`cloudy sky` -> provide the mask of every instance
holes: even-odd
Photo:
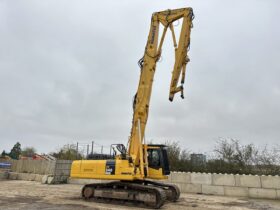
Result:
[[[130,131],[132,116],[132,100],[137,88],[139,76],[138,60],[143,54],[152,13],[170,8],[193,7],[195,15],[194,26],[191,36],[190,62],[187,70],[185,90],[185,100],[176,97],[173,103],[168,102],[168,91],[174,59],[171,36],[167,36],[163,49],[162,60],[157,67],[146,134],[146,139],[152,139],[154,143],[170,140],[179,141],[182,146],[196,152],[211,150],[219,137],[239,139],[243,143],[254,143],[260,146],[267,144],[277,144],[280,137],[280,43],[279,11],[280,0],[192,0],[186,1],[180,0],[160,0],[146,1],[142,0],[96,1],[89,0],[81,1],[18,1],[0,0],[0,150],[9,150],[17,140],[24,146],[34,146],[40,152],[50,152],[65,144],[77,141],[86,142],[93,140],[100,145],[108,145],[119,142],[126,144]]]

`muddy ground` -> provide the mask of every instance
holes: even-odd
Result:
[[[92,201],[84,201],[80,196],[81,185],[72,185],[68,184],[60,185],[43,185],[37,182],[27,181],[18,181],[7,180],[3,181],[0,181],[0,209],[7,210],[70,210],[84,209],[89,210],[106,209],[110,210],[135,209],[144,209],[143,207],[135,206],[128,203],[121,205],[101,203],[97,203]],[[280,209],[280,201],[266,200],[257,200],[241,198],[224,197],[218,196],[187,194],[182,194],[178,202],[174,203],[168,203],[161,208],[164,210],[181,210],[186,209],[195,210],[222,209],[241,210],[250,209],[265,210]]]

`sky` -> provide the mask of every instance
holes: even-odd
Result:
[[[137,88],[140,72],[137,62],[143,55],[149,30],[150,19],[153,12],[184,7],[192,7],[195,15],[191,37],[190,62],[187,67],[184,101],[177,95],[172,103],[168,101],[169,86],[174,59],[174,51],[171,37],[169,33],[163,46],[162,59],[157,66],[150,106],[149,118],[146,129],[146,139],[156,143],[163,143],[167,141],[177,141],[182,147],[195,152],[206,152],[211,150],[219,138],[236,138],[243,144],[253,143],[259,146],[278,144],[280,136],[280,38],[279,15],[280,1],[276,0],[191,0],[187,1],[177,0],[130,1],[126,0],[81,1],[63,0],[38,1],[34,0],[22,1],[0,0],[0,150],[9,151],[18,140],[23,147],[32,146],[39,152],[47,153],[56,150],[61,146],[78,141],[82,144],[93,141],[97,145],[106,147],[112,143],[127,143],[130,132],[132,117],[132,100]]]

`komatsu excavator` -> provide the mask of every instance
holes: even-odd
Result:
[[[170,173],[166,146],[162,145],[146,144],[144,136],[147,121],[154,74],[156,70],[156,65],[161,56],[162,47],[167,30],[170,29],[175,50],[175,60],[170,87],[169,100],[172,101],[176,93],[180,92],[183,99],[183,86],[185,78],[186,66],[189,61],[187,53],[190,45],[190,33],[194,16],[192,8],[183,8],[181,9],[169,10],[153,13],[147,42],[143,58],[140,59],[138,63],[141,69],[140,78],[137,92],[134,97],[133,106],[133,117],[131,133],[127,148],[121,144],[114,145],[115,155],[95,160],[79,160],[73,161],[71,169],[71,178],[78,178],[108,180],[113,180],[110,182],[94,183],[85,185],[82,190],[82,195],[85,199],[114,200],[115,202],[122,201],[141,203],[152,208],[160,208],[166,200],[175,202],[180,197],[180,191],[176,185],[167,184],[164,182],[157,182],[152,180],[162,180],[167,179]],[[182,20],[180,36],[178,44],[177,43],[173,22]],[[159,28],[161,24],[163,27],[163,32],[159,41]],[[181,77],[180,86],[178,84]]]

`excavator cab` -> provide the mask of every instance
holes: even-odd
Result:
[[[167,179],[167,175],[169,175],[170,174],[168,157],[167,154],[167,146],[159,144],[155,145],[156,144],[148,144],[146,148],[147,148],[147,157],[146,162],[148,163],[147,166],[148,166],[146,171],[146,168],[144,168],[145,176],[146,178],[153,179]]]
[[[148,161],[148,166],[150,170],[148,171],[158,170],[162,169],[161,175],[168,175],[170,174],[169,163],[167,153],[167,146],[165,145],[153,145],[149,144],[147,149]]]

